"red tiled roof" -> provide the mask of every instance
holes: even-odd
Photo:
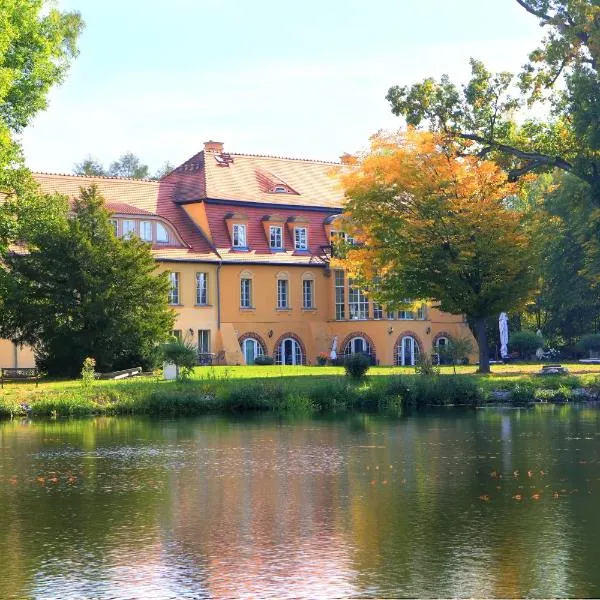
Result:
[[[128,207],[132,212],[126,214],[134,214],[157,215],[167,220],[173,225],[193,255],[206,255],[208,260],[214,260],[215,256],[210,245],[202,233],[185,213],[184,209],[172,201],[174,190],[174,184],[166,181],[151,181],[128,179],[35,173],[34,177],[45,193],[52,193],[56,192],[74,198],[78,196],[81,188],[96,184],[110,209],[115,210],[117,206],[123,208]]]
[[[207,198],[237,201],[246,201],[280,205],[322,207],[340,209],[344,203],[344,195],[335,174],[342,167],[336,163],[266,156],[230,153],[232,162],[219,160],[220,153],[201,151],[166,176],[163,181],[171,183],[175,186],[174,200],[181,202],[199,200]],[[287,186],[295,193],[273,193],[271,185],[283,184]]]
[[[146,215],[150,216],[155,214],[146,210],[139,208],[133,206],[125,203],[117,202],[106,202],[106,207],[109,211],[113,213],[135,215]]]

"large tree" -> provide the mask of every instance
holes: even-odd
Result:
[[[457,156],[450,143],[431,133],[409,132],[403,135],[375,138],[371,152],[361,158],[355,170],[342,177],[348,202],[346,208],[348,230],[359,244],[348,248],[343,264],[370,292],[379,302],[387,306],[401,305],[406,297],[439,302],[441,310],[456,314],[466,314],[474,328],[479,347],[480,371],[489,372],[489,353],[485,326],[487,318],[505,310],[521,308],[530,297],[535,285],[535,256],[530,232],[525,213],[516,209],[511,199],[518,190],[496,163],[472,156]]]
[[[118,159],[110,164],[107,170],[100,161],[91,155],[87,155],[81,162],[74,165],[73,172],[78,175],[89,176],[121,177],[137,179],[143,179],[158,180],[165,176],[173,170],[174,166],[167,161],[152,175],[149,174],[149,167],[141,162],[140,158],[129,152],[124,154]]]
[[[529,13],[537,18],[547,33],[539,48],[532,51],[518,79],[509,73],[491,74],[480,61],[472,60],[472,77],[466,86],[458,87],[445,75],[438,82],[431,77],[411,86],[395,86],[389,89],[387,97],[395,114],[404,116],[409,125],[427,124],[432,129],[471,143],[466,150],[497,159],[515,179],[525,173],[542,171],[557,168],[573,174],[591,187],[591,196],[596,205],[600,205],[600,82],[599,78],[600,54],[600,3],[596,0],[515,0]],[[524,119],[518,123],[514,120],[516,111],[523,110],[540,101],[550,109],[547,120]]]
[[[141,365],[147,368],[152,365],[158,344],[166,339],[173,325],[174,315],[167,303],[169,285],[165,274],[156,274],[156,263],[148,246],[137,238],[123,239],[115,237],[104,203],[96,188],[83,189],[80,197],[69,210],[63,197],[61,216],[43,228],[34,228],[24,233],[27,252],[16,251],[8,254],[5,261],[9,276],[4,279],[4,304],[0,321],[0,335],[32,346],[36,352],[38,364],[50,374],[72,376],[78,374],[85,357],[95,357],[98,370],[104,371]]]

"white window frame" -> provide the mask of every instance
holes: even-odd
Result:
[[[208,272],[196,272],[196,305],[203,306],[208,304]]]
[[[167,228],[161,223],[156,223],[156,243],[169,243],[169,233]]]
[[[122,237],[125,239],[131,238],[132,236],[136,234],[136,224],[135,220],[131,219],[124,219],[121,221],[121,225]]]
[[[345,276],[344,271],[339,269],[335,271],[334,279],[335,291],[335,316],[336,320],[345,320]]]
[[[179,272],[169,272],[169,279],[171,287],[170,288],[168,298],[168,303],[171,305],[180,305],[180,276]]]
[[[373,302],[373,319],[375,320],[379,320],[383,319],[383,309],[382,305],[376,302]]]
[[[314,309],[314,280],[308,278],[302,280],[303,292],[303,309]]]
[[[289,309],[289,283],[288,279],[282,278],[277,278],[277,309]]]
[[[236,223],[232,225],[232,246],[235,248],[247,248],[247,229],[246,224]]]
[[[240,308],[252,308],[252,278],[246,277],[242,277],[240,280]]]
[[[211,330],[198,330],[198,354],[209,354],[211,351]]]
[[[283,230],[282,226],[274,225],[269,225],[269,241],[270,249],[275,250],[283,250]]]
[[[367,295],[359,288],[352,285],[352,281],[349,280],[348,296],[349,314],[350,319],[355,320],[366,320],[369,316],[369,301]]]
[[[294,241],[296,250],[308,250],[308,227],[294,227]]]
[[[140,221],[140,238],[144,241],[148,242],[152,242],[153,238],[152,229],[152,221]]]

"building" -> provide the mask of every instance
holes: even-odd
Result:
[[[345,276],[344,272],[330,267],[332,241],[341,234],[338,224],[345,200],[335,172],[341,167],[336,163],[224,152],[223,143],[206,142],[203,149],[159,182],[65,175],[35,174],[43,190],[77,197],[81,188],[96,182],[108,205],[117,235],[137,235],[150,243],[160,269],[169,272],[172,284],[169,300],[178,315],[175,334],[197,344],[200,354],[211,354],[223,364],[252,364],[257,355],[269,354],[280,364],[315,364],[318,353],[329,353],[335,343],[338,355],[366,351],[379,364],[413,365],[420,354],[445,343],[453,336],[472,336],[462,316],[448,314],[427,306],[414,311],[387,311],[373,302]],[[0,341],[0,366],[32,366],[33,358],[30,350]]]

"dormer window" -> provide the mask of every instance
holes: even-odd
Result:
[[[126,219],[122,221],[122,234],[123,238],[127,239],[132,237],[135,233],[136,228],[135,227],[135,220]]]
[[[295,250],[308,250],[307,232],[308,233],[307,227],[300,227],[294,227],[294,232]]]
[[[233,224],[232,229],[232,244],[234,248],[247,248],[246,224]]]
[[[167,243],[169,242],[169,238],[167,229],[161,224],[160,223],[156,223],[156,241],[159,243]]]
[[[152,242],[152,223],[149,221],[142,221],[140,224],[140,238],[144,241],[148,242]]]
[[[290,189],[283,185],[276,185],[272,190],[273,193],[291,193]]]
[[[280,226],[271,225],[269,228],[269,238],[270,248],[273,250],[283,250],[283,228]]]

